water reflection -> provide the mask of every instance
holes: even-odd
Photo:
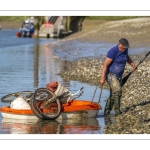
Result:
[[[85,118],[81,120],[82,119],[77,119],[59,120],[44,120],[46,121],[40,120],[20,120],[14,119],[4,118],[2,119],[1,128],[1,134],[99,134],[101,129],[101,128],[97,119],[95,118]]]
[[[51,47],[46,44],[41,44],[43,45],[35,46],[34,49],[35,52],[34,55],[37,55],[33,57],[38,60],[34,60],[35,68],[38,64],[38,70],[37,74],[38,78],[37,83],[38,81],[38,87],[42,87],[43,86],[45,87],[47,83],[54,81],[59,81],[60,79],[61,78],[57,75],[60,71],[62,66],[62,62],[57,56],[53,54],[52,49]],[[38,55],[37,53],[36,51],[38,51]]]
[[[85,100],[92,100],[93,94],[95,90],[96,86],[71,80],[67,81],[62,78],[57,74],[62,70],[66,69],[67,60],[62,60],[65,53],[64,50],[67,49],[68,51],[68,45],[65,44],[63,47],[59,47],[60,50],[57,54],[57,51],[54,53],[54,46],[49,46],[55,39],[40,39],[35,41],[34,39],[18,38],[14,36],[16,32],[12,31],[8,31],[0,33],[0,38],[3,38],[5,40],[0,41],[0,58],[1,62],[0,71],[1,69],[0,78],[1,76],[0,84],[1,88],[0,97],[2,97],[5,95],[19,91],[34,91],[38,88],[45,87],[48,82],[57,81],[67,88],[73,93],[77,92],[81,87],[84,87],[84,94],[78,99]],[[0,119],[2,122],[0,127],[1,129],[0,133],[2,134],[9,133],[7,134],[23,133],[27,134],[50,133],[60,134],[89,133],[100,133],[100,132],[104,126],[104,117],[76,121],[67,120],[59,121],[40,121],[12,120],[4,118],[3,119],[0,113]],[[103,89],[100,105],[104,108],[105,102],[104,100],[109,96],[109,91]],[[99,98],[100,88],[95,95],[94,101],[97,102]],[[72,61],[74,56],[75,57],[70,48],[70,52],[65,59],[70,56]],[[0,102],[0,107],[10,104]],[[103,110],[100,110],[98,114],[103,115]],[[8,33],[11,34],[8,41]]]
[[[83,119],[76,119],[64,120],[62,121],[63,127],[62,133],[69,134],[99,134],[101,129],[101,125],[100,127],[98,120],[95,118],[85,118]]]
[[[112,124],[115,122],[115,116],[113,115],[109,115],[104,117],[105,125]]]
[[[35,44],[34,47],[34,87],[37,87],[38,85],[38,60],[39,48],[39,44]]]

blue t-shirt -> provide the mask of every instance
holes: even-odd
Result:
[[[107,73],[110,72],[114,74],[119,77],[123,77],[122,76],[124,72],[124,69],[127,61],[128,51],[128,49],[127,49],[123,52],[122,52],[118,49],[118,45],[112,48],[108,51],[107,57],[113,60],[110,65],[109,65],[107,69]]]

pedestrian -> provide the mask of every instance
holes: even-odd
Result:
[[[104,115],[109,115],[111,110],[112,110],[114,104],[115,116],[122,114],[122,113],[120,110],[120,101],[122,94],[122,75],[123,75],[126,63],[127,62],[131,65],[133,69],[136,69],[136,67],[134,63],[128,54],[129,43],[127,39],[125,38],[121,38],[118,44],[110,49],[107,54],[107,56],[104,62],[101,75],[100,81],[100,85],[102,85],[105,83],[105,79],[110,87],[110,97],[107,99],[105,108],[104,113]]]

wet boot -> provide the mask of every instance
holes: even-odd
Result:
[[[115,110],[115,114],[116,116],[122,114],[122,112],[120,110],[120,96],[116,95],[115,94],[114,100]]]
[[[110,110],[111,111],[113,106],[113,102],[110,98],[109,96],[108,99],[107,99],[104,111],[104,114],[105,116],[110,114]]]

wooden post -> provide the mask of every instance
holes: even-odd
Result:
[[[69,15],[67,18],[67,31],[69,31],[70,30],[71,18]]]
[[[35,16],[34,19],[35,17],[34,26],[34,38],[39,38],[39,19],[40,21],[39,16]]]

